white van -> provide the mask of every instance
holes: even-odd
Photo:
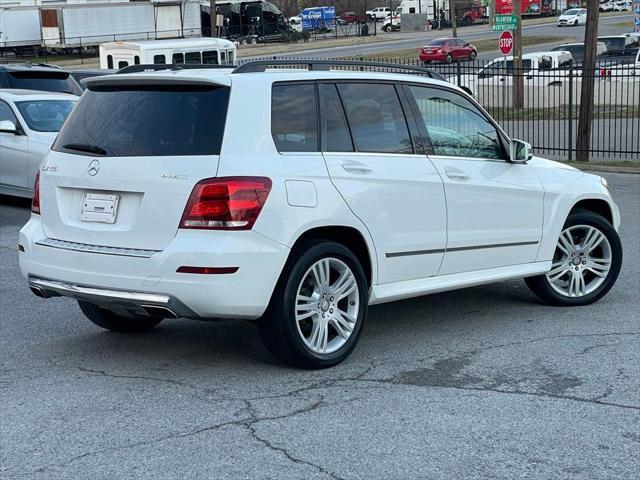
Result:
[[[236,49],[234,42],[218,38],[191,38],[187,39],[137,41],[120,41],[105,43],[99,46],[100,62],[100,69],[120,69],[131,65],[146,64],[208,64],[235,65]]]

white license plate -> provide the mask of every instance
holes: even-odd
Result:
[[[80,216],[80,220],[86,222],[91,222],[113,224],[116,219],[118,203],[120,196],[113,194],[107,194],[85,193],[83,196],[83,201]]]

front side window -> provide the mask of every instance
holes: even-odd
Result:
[[[389,84],[353,83],[339,83],[338,87],[345,109],[356,151],[361,152],[390,153],[413,153],[413,148],[403,111],[394,86]]]
[[[75,105],[77,101],[69,100],[31,100],[16,102],[16,105],[25,122],[31,130],[42,132],[58,132]]]
[[[505,157],[500,136],[496,128],[476,106],[462,95],[444,90],[426,87],[409,86],[409,90],[413,95],[427,131],[435,155],[475,158],[496,159],[504,159]]]
[[[218,64],[218,53],[215,49],[210,51],[203,51],[202,54],[202,60],[203,64]]]
[[[119,61],[118,64],[118,68],[121,69],[126,67],[130,65],[129,64],[128,61]]]
[[[184,54],[180,53],[174,53],[172,56],[172,61],[177,64],[184,64]]]
[[[11,121],[14,125],[18,125],[17,119],[11,108],[4,101],[0,101],[0,121]]]
[[[271,132],[277,149],[281,152],[309,152],[318,150],[318,123],[315,84],[275,84],[272,89]]]
[[[112,55],[108,55],[107,58],[107,68],[109,69],[113,69],[113,57]]]
[[[123,156],[173,156],[216,155],[220,153],[225,124],[229,93],[229,87],[204,87],[188,85],[148,85],[132,86],[125,85],[114,87],[96,86],[87,90],[61,130],[53,147],[56,151],[88,155]]]
[[[166,64],[166,60],[165,55],[154,55],[153,59],[153,63],[156,64]]]

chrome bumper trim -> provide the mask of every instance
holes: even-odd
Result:
[[[183,317],[196,318],[196,314],[173,296],[165,294],[117,290],[74,284],[61,281],[30,276],[28,280],[29,286],[35,294],[44,298],[63,296],[85,301],[111,309],[122,309],[139,314],[148,315],[155,309],[162,309],[172,313],[176,317]]]
[[[154,254],[159,252],[159,250],[152,250],[138,249],[115,247],[86,244],[66,241],[49,238],[46,238],[35,242],[37,245],[80,252],[134,257],[145,258],[149,258]]]

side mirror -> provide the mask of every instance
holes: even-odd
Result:
[[[532,148],[530,144],[521,140],[513,139],[510,142],[510,161],[513,163],[525,163],[533,157],[532,152]]]
[[[0,132],[5,133],[11,133],[16,135],[19,134],[19,131],[16,124],[13,121],[9,120],[0,120]]]

